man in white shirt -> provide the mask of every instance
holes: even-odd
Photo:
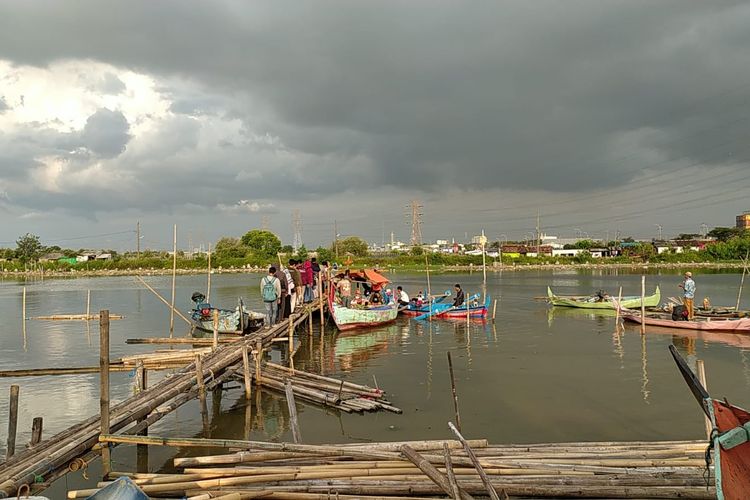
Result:
[[[407,293],[405,292],[401,286],[398,286],[397,289],[396,298],[400,306],[405,306],[409,304],[409,297]]]

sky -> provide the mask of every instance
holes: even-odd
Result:
[[[295,209],[302,215],[302,240],[308,248],[330,244],[336,228],[340,236],[358,235],[373,243],[411,238],[411,200],[421,205],[423,239],[467,239],[483,230],[492,241],[532,238],[538,222],[543,233],[567,237],[666,237],[734,224],[734,217],[750,208],[750,6],[747,2],[683,0],[390,1],[97,1],[0,2],[0,244],[12,248],[20,234],[36,233],[46,245],[134,250],[137,222],[141,221],[141,248],[169,249],[176,223],[180,248],[197,247],[265,225],[291,245]]]

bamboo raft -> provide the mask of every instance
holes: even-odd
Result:
[[[317,445],[224,440],[178,439],[138,436],[102,436],[102,440],[122,443],[176,446],[216,446],[243,450],[222,455],[175,458],[174,465],[182,469],[182,474],[155,474],[115,473],[113,477],[128,475],[150,496],[199,500],[211,498],[271,498],[318,500],[335,498],[388,499],[449,496],[466,500],[476,496],[487,496],[489,484],[499,499],[517,495],[526,498],[670,498],[715,499],[713,478],[706,482],[704,456],[706,443],[697,441],[557,443],[490,445],[486,440],[458,441],[419,441],[388,443]],[[97,490],[69,490],[68,499],[84,498]]]

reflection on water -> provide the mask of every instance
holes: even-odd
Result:
[[[302,437],[307,443],[444,438],[453,412],[446,353],[452,353],[463,426],[471,435],[499,442],[701,438],[704,423],[666,348],[673,343],[690,362],[705,359],[710,393],[748,407],[750,383],[750,336],[651,328],[641,337],[638,326],[617,327],[613,311],[596,312],[554,308],[532,298],[543,295],[552,282],[561,294],[585,294],[597,289],[640,290],[640,276],[620,272],[564,272],[529,271],[488,275],[487,293],[499,298],[496,321],[419,321],[402,317],[389,326],[340,335],[329,324],[321,340],[316,320],[312,338],[302,329],[294,366],[363,384],[378,384],[405,414],[350,414],[298,404]],[[85,308],[85,290],[92,289],[92,311],[107,308],[126,317],[111,324],[111,358],[154,350],[154,346],[124,344],[128,337],[168,336],[169,310],[130,277],[77,280],[48,280],[27,283],[27,316],[79,312]],[[27,321],[25,337],[20,319],[22,285],[12,280],[0,282],[0,315],[8,319],[0,329],[0,369],[98,365],[98,322]],[[282,395],[254,388],[250,405],[237,388],[210,395],[204,412],[195,400],[161,421],[150,432],[155,435],[291,440],[286,403]],[[28,442],[33,417],[44,416],[45,437],[98,412],[98,375],[0,379],[0,395],[7,394],[10,383],[21,384],[18,443]],[[240,294],[251,308],[260,309],[258,275],[215,275],[212,284],[212,301],[232,306]],[[715,304],[734,304],[739,274],[698,274],[699,295],[708,295]],[[447,289],[458,281],[466,290],[480,290],[482,274],[431,276],[433,290]],[[180,277],[177,283],[177,306],[185,312],[191,308],[190,293],[205,288],[205,276]],[[134,378],[130,373],[112,373],[112,398],[118,402],[132,394]],[[665,296],[678,294],[679,273],[647,275],[647,287],[661,286]],[[175,450],[152,448],[147,462],[152,470],[168,467]],[[117,447],[115,457],[124,470],[133,470],[138,462],[135,447]],[[390,277],[409,292],[425,287],[424,275],[396,274]],[[170,278],[151,276],[147,281],[159,291],[169,294]],[[7,397],[0,397],[0,429],[6,429]],[[270,355],[277,361],[286,358],[281,346],[275,346]],[[205,454],[216,450],[178,450],[180,454]],[[167,374],[149,373],[149,384],[154,384]],[[179,322],[175,336],[187,334]]]

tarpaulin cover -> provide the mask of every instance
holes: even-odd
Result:
[[[133,481],[126,477],[122,477],[110,484],[93,495],[89,496],[87,500],[150,500],[143,492]]]

